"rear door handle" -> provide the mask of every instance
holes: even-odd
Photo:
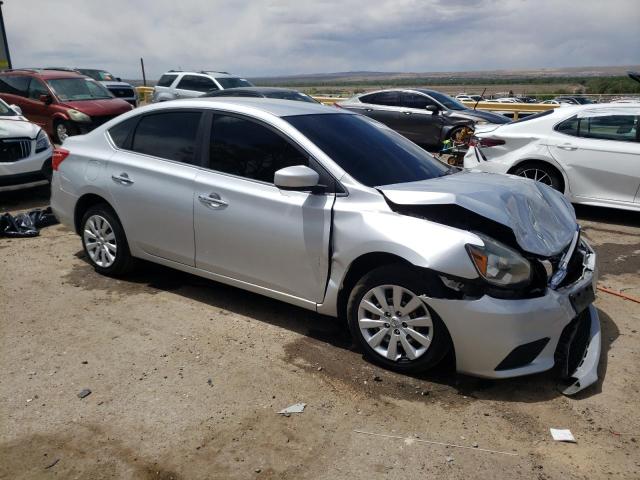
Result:
[[[565,144],[563,145],[559,145],[558,148],[569,151],[573,151],[578,149],[579,148],[569,144]]]
[[[119,175],[112,175],[111,179],[118,183],[125,185],[130,185],[134,183],[134,181],[130,179],[127,173],[123,172]]]
[[[221,199],[220,195],[216,193],[212,193],[208,195],[204,194],[199,195],[198,198],[200,202],[209,207],[215,209],[223,209],[227,207],[228,203]]]
[[[413,113],[409,111],[404,111],[402,112],[406,115],[410,115]]]
[[[365,111],[370,112],[371,112],[374,110],[370,108],[366,108]]]

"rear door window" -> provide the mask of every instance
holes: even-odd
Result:
[[[400,92],[391,91],[389,92],[381,92],[360,97],[360,101],[366,103],[377,105],[389,106],[393,106],[400,107],[402,104]]]
[[[212,170],[273,184],[275,171],[289,166],[309,164],[308,158],[282,136],[262,124],[249,120],[237,117],[224,115],[215,115],[213,120],[209,152],[209,166]]]
[[[0,76],[0,93],[11,94],[24,97],[27,97],[29,85],[31,77],[26,76],[10,75],[5,76]]]
[[[195,91],[206,92],[210,90],[217,89],[217,87],[214,82],[210,78],[202,76],[190,75],[185,75],[180,81],[176,87],[177,89],[181,89]]]
[[[175,74],[163,74],[157,83],[157,86],[164,87],[169,87],[177,77],[177,75]]]
[[[140,120],[134,134],[131,149],[135,152],[194,165],[199,163],[196,157],[196,138],[202,113],[191,111],[173,111],[171,112],[157,113],[143,116]]]

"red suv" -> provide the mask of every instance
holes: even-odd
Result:
[[[26,117],[43,128],[57,143],[62,143],[67,136],[85,133],[113,118],[134,108],[127,102],[114,97],[104,86],[92,79],[77,73],[64,71],[20,69],[0,71],[0,97],[8,103],[18,105]]]

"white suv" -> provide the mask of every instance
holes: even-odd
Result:
[[[249,87],[253,86],[250,82],[243,78],[238,77],[227,72],[204,71],[196,72],[187,72],[171,70],[161,76],[153,92],[152,102],[159,102],[181,98],[192,98],[201,96],[204,93],[211,91],[240,87]]]

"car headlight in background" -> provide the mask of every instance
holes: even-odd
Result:
[[[68,109],[67,112],[71,120],[78,122],[85,123],[91,122],[91,118],[87,115],[81,112],[74,109]]]
[[[514,250],[501,243],[486,236],[475,233],[483,242],[485,246],[480,246],[468,244],[467,248],[470,257],[480,275],[488,282],[499,287],[508,287],[521,286],[529,282],[531,277],[531,266],[528,260]]]
[[[48,135],[43,131],[45,130],[40,130],[36,138],[36,146],[35,153],[39,153],[48,149],[51,145]]]

